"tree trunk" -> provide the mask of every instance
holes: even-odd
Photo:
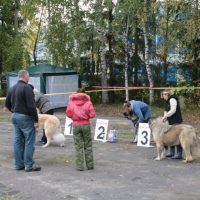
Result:
[[[138,47],[139,40],[138,29],[138,20],[139,19],[135,18],[135,34],[134,32],[135,37],[134,50],[133,59],[134,65],[133,63],[134,69],[134,85],[138,85],[138,68],[139,62]]]
[[[100,66],[101,70],[100,68],[101,74],[101,85],[104,86],[108,86],[108,76],[107,72],[106,57],[106,49],[105,44],[106,38],[105,33],[102,27],[101,26],[97,26],[97,30],[99,34],[100,38],[100,42],[99,40],[100,45],[99,49],[100,59]],[[109,102],[108,92],[106,91],[102,91],[102,103],[105,104]]]
[[[39,38],[40,31],[41,27],[42,18],[43,14],[43,8],[42,10],[39,23],[38,28],[37,36],[36,37],[33,51],[34,65],[37,65],[37,53],[36,55],[37,46]]]
[[[147,28],[147,24],[145,20],[143,29],[144,37],[145,53],[145,64],[148,78],[149,84],[149,86],[150,88],[154,87],[154,83],[151,69],[149,63],[150,58],[149,53],[149,47],[147,31],[148,30]],[[151,106],[154,100],[154,90],[150,89],[149,92],[149,103]],[[147,0],[145,0],[145,12],[147,15]]]
[[[106,55],[105,44],[104,46],[103,42],[101,42],[100,47],[100,55],[101,71],[101,84],[102,86],[106,86],[108,85],[107,76],[107,72],[106,59]],[[107,91],[102,91],[102,103],[105,104],[109,102],[108,93]]]
[[[20,4],[19,6],[19,0],[15,0],[15,4],[14,7],[15,5],[14,10],[14,23],[15,33],[18,34],[19,26],[19,8]]]
[[[129,34],[128,36],[129,28],[129,16],[127,16],[126,21],[126,25],[125,29],[126,28],[124,32],[124,43],[125,59],[125,72],[124,70],[125,75],[124,73],[125,79],[125,92],[126,100],[129,100],[128,85],[128,60],[129,62],[128,55],[128,38]]]

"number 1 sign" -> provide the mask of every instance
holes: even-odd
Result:
[[[95,133],[94,140],[105,142],[107,137],[107,136],[108,120],[101,119],[97,119],[96,124]]]
[[[147,123],[139,123],[138,136],[137,146],[150,147],[151,147],[150,145],[151,131],[149,127],[149,124]]]
[[[65,126],[65,128],[64,135],[68,135],[72,136],[73,134],[73,129],[72,120],[70,118],[66,117]]]

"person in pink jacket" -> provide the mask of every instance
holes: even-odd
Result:
[[[79,89],[76,93],[69,96],[69,101],[66,110],[66,115],[73,120],[73,132],[74,144],[76,152],[76,169],[80,171],[84,171],[84,161],[85,159],[87,169],[90,170],[94,168],[93,158],[92,139],[91,131],[90,126],[90,119],[95,117],[96,113],[93,105],[91,101],[89,96],[81,89]]]

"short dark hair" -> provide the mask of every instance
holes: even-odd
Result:
[[[128,100],[124,100],[124,107],[130,107],[131,105],[131,104]]]
[[[77,88],[79,89],[75,92],[80,93],[85,93],[85,90],[82,88]]]

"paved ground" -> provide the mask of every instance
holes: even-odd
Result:
[[[0,120],[0,200],[65,200],[132,200],[136,199],[145,200],[167,200],[171,199],[180,200],[200,200],[200,163],[197,161],[193,163],[185,164],[180,161],[176,161],[168,159],[160,162],[152,160],[156,153],[154,147],[150,148],[138,147],[130,143],[131,122],[122,118],[109,118],[109,129],[116,128],[119,133],[117,143],[103,143],[95,141],[93,142],[94,149],[95,169],[88,171],[76,171],[74,167],[74,150],[72,137],[68,136],[65,147],[58,147],[54,145],[44,149],[40,146],[36,146],[35,155],[35,159],[42,167],[42,172],[36,172],[26,173],[23,171],[18,172],[14,170],[12,151],[12,125],[7,119],[8,113],[1,113]],[[56,113],[62,121],[64,127],[64,115],[61,113]],[[92,122],[92,129],[94,133],[95,119]],[[41,135],[36,137],[38,141]],[[102,116],[97,117],[102,119]]]

